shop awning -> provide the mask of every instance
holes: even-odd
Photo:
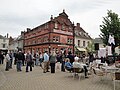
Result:
[[[84,51],[85,53],[86,49],[84,48],[80,48],[78,47],[76,48],[80,51]]]
[[[0,48],[0,50],[8,50],[8,48]]]

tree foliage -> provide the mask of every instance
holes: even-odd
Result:
[[[89,45],[86,47],[88,53],[89,52],[94,52],[94,50],[95,50],[93,41],[87,44]]]
[[[113,10],[108,10],[107,15],[106,17],[103,17],[103,22],[102,20],[103,25],[100,25],[100,28],[101,32],[100,36],[102,39],[104,44],[108,45],[109,34],[110,34],[114,35],[115,43],[115,47],[119,45],[120,45],[120,18],[118,18],[118,14],[117,14],[113,12],[111,11]]]

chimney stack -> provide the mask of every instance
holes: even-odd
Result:
[[[77,27],[80,27],[80,23],[77,23]]]
[[[29,28],[27,28],[27,32],[28,32],[32,29]]]
[[[9,35],[7,32],[7,39]]]
[[[52,14],[50,20],[52,21],[53,20],[53,16]]]

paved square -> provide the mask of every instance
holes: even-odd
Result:
[[[83,78],[82,76],[80,81],[78,78],[73,79],[72,74],[68,72],[62,72],[58,70],[57,69],[55,74],[51,74],[50,72],[46,73],[43,73],[41,68],[38,66],[36,66],[34,67],[32,72],[25,72],[25,66],[22,67],[22,72],[18,72],[16,71],[16,67],[14,64],[13,68],[8,71],[6,71],[4,70],[5,66],[4,65],[0,65],[0,90],[113,90],[113,82],[110,77],[104,78],[103,78],[102,82],[100,77],[92,77],[90,74],[88,79]],[[118,88],[115,90],[120,90],[120,88],[117,87],[120,86],[120,83],[115,83],[118,84],[116,88]]]

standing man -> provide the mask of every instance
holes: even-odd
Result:
[[[0,64],[3,64],[4,60],[4,57],[2,53],[1,52],[0,50]]]
[[[57,61],[57,69],[60,69],[61,70],[62,56],[62,54],[60,53],[58,53],[56,57]]]
[[[24,58],[24,54],[23,56],[22,51],[19,51],[16,58],[17,60],[16,64],[17,62],[17,70],[18,72],[23,70],[21,70],[22,65],[22,61]]]
[[[48,71],[49,61],[49,57],[47,53],[47,52],[46,50],[43,56],[44,60],[43,59],[44,66],[43,73],[50,72]]]
[[[10,59],[10,64],[9,68],[12,69],[12,68],[13,56],[12,52],[9,53]]]
[[[61,52],[62,57],[62,61],[61,70],[63,72],[65,72],[65,63],[66,55],[66,51],[65,50]]]
[[[94,58],[94,56],[92,52],[90,52],[89,57],[89,65],[91,66],[93,62]]]
[[[35,56],[36,62],[35,60],[35,65],[38,66],[39,60],[39,54],[40,53],[36,52]]]
[[[39,54],[40,60],[39,58],[40,64],[41,68],[42,66],[42,64],[41,64],[43,61],[43,55],[41,51]]]
[[[30,71],[32,71],[32,67],[33,61],[31,60],[33,60],[32,55],[29,50],[26,55],[26,65],[27,63],[26,68],[26,72],[30,72],[28,70],[28,66],[30,66]]]
[[[8,51],[5,58],[6,60],[6,67],[5,71],[9,71],[10,59],[10,57]]]

